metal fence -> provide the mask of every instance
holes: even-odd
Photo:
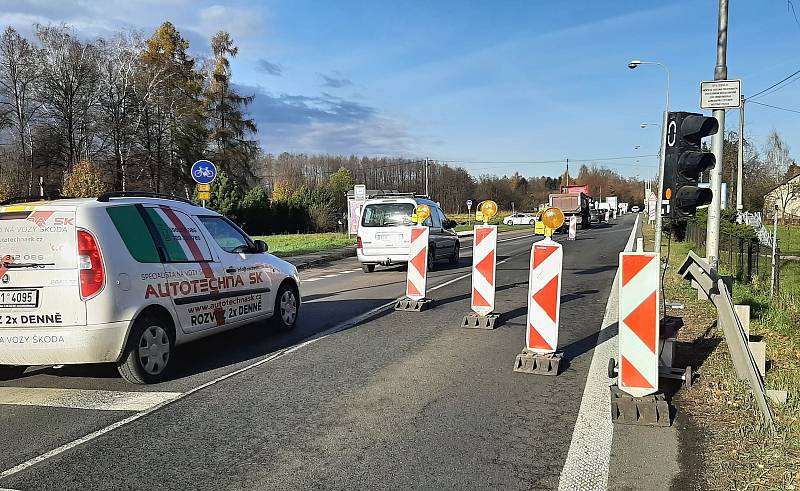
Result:
[[[758,283],[765,285],[771,285],[772,263],[772,248],[761,243],[757,238],[744,238],[720,232],[718,268],[723,275],[732,275],[737,282]],[[694,244],[696,252],[702,256],[706,256],[706,229],[689,222],[686,232],[686,239]],[[780,257],[780,250],[777,255]]]

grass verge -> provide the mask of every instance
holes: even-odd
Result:
[[[498,226],[498,233],[501,232],[515,230],[522,230],[527,227],[532,229],[534,227],[530,225],[506,225],[502,223],[502,220],[512,213],[505,211],[501,211],[494,217],[488,221],[488,224]],[[455,229],[456,232],[472,230],[475,223],[474,214],[470,215],[466,214],[452,214],[447,217],[457,222],[457,225]]]
[[[257,236],[253,238],[263,240],[268,244],[270,253],[280,257],[284,257],[293,256],[333,249],[355,244],[357,239],[353,235],[349,240],[346,234],[332,232],[331,233],[290,234],[280,235]]]
[[[737,380],[722,331],[716,324],[716,312],[708,300],[698,300],[694,289],[676,273],[691,247],[689,243],[672,242],[668,268],[665,277],[666,298],[670,301],[683,303],[686,309],[666,312],[684,317],[685,326],[679,332],[678,361],[700,369],[700,376],[696,384],[675,394],[674,404],[688,417],[690,427],[700,430],[700,443],[693,444],[699,451],[699,474],[690,479],[700,489],[800,489],[800,348],[800,262],[785,261],[781,270],[782,292],[778,298],[771,298],[764,284],[735,284],[734,303],[751,305],[751,336],[761,337],[767,348],[768,370],[765,382],[767,388],[787,390],[790,396],[784,406],[772,405],[777,431],[776,436],[768,436],[759,422],[759,415],[748,384]],[[652,251],[652,228],[645,231]],[[688,455],[687,459],[696,460],[698,455]]]

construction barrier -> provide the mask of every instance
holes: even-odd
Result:
[[[548,237],[532,245],[531,264],[529,282],[526,346],[528,351],[541,354],[554,353],[557,347],[559,320],[561,280],[563,253],[562,246]]]
[[[475,225],[474,230],[473,263],[472,268],[472,279],[471,310],[481,316],[485,316],[493,312],[495,304],[496,249],[497,243],[497,227],[492,225]]]
[[[406,292],[406,296],[412,300],[419,300],[425,298],[426,292],[427,271],[429,232],[429,227],[423,226],[411,226],[411,240],[409,252],[409,259],[407,271]]]
[[[577,218],[575,215],[571,215],[569,219],[569,237],[568,235],[569,240],[574,240],[576,239],[577,227]]]
[[[659,375],[658,360],[659,320],[659,255],[652,252],[620,252],[619,322],[619,366],[618,385],[621,390],[634,397],[641,397],[658,392]]]

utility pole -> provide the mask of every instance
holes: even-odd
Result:
[[[708,210],[706,253],[709,264],[716,269],[718,260],[720,223],[721,215],[721,198],[723,155],[723,148],[725,133],[725,109],[714,109],[713,116],[718,120],[719,128],[718,132],[714,135],[712,143],[712,151],[715,157],[715,165],[711,170],[711,187],[713,195]],[[728,0],[719,0],[718,38],[717,43],[717,53],[714,80],[727,80],[727,67],[726,63],[727,45],[728,11]]]
[[[739,129],[738,161],[737,176],[736,201],[736,208],[737,212],[741,212],[743,209],[743,171],[744,149],[745,103],[745,97],[740,95]]]
[[[425,167],[425,193],[426,197],[430,198],[429,189],[428,169],[429,165],[429,160],[426,156],[424,163]]]
[[[569,186],[570,185],[569,178],[569,161],[567,157],[565,160],[566,165],[565,178],[565,186]]]

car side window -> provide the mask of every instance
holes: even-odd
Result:
[[[442,226],[442,221],[441,221],[439,209],[435,207],[431,207],[432,209],[431,213],[432,227],[435,228],[441,228]]]
[[[439,218],[443,228],[444,228],[445,223],[447,222],[447,218],[443,212],[442,213],[441,209],[437,208],[436,211],[436,212],[439,216]]]
[[[214,240],[223,251],[230,253],[251,253],[255,251],[251,240],[241,230],[226,219],[222,217],[212,216],[199,217],[201,222]]]
[[[153,226],[157,245],[163,250],[165,262],[197,262],[212,261],[212,257],[207,243],[196,222],[186,214],[168,207],[146,207],[145,211]]]

